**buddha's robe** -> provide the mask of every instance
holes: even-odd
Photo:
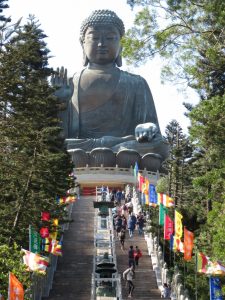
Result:
[[[109,98],[101,101],[101,105],[91,105],[89,109],[81,112],[80,108],[79,93],[80,86],[79,85],[81,76],[83,71],[74,75],[73,80],[73,93],[67,109],[66,124],[63,124],[67,143],[67,148],[70,149],[80,148],[86,151],[89,151],[97,147],[111,147],[114,151],[118,151],[123,148],[134,149],[142,153],[152,152],[157,153],[160,148],[163,141],[160,130],[155,138],[153,143],[138,143],[135,139],[135,128],[137,125],[149,122],[156,124],[159,128],[157,116],[154,103],[150,89],[145,79],[138,75],[136,75],[120,70],[116,87]],[[156,145],[156,151],[153,150]]]
[[[135,128],[138,124],[150,122],[154,123],[158,126],[158,122],[155,107],[151,93],[147,83],[141,76],[131,74],[120,70],[118,81],[116,88],[110,99],[107,99],[104,103],[89,110],[81,113],[79,109],[80,105],[79,100],[79,81],[82,72],[74,75],[73,82],[74,89],[71,102],[69,103],[68,118],[68,133],[67,138],[79,138],[83,139],[94,138],[100,138],[104,136],[110,136],[121,137],[129,135],[134,135],[135,131]]]

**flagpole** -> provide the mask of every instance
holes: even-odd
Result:
[[[31,251],[31,225],[29,225],[29,251]]]
[[[8,300],[10,300],[10,285],[11,287],[10,278],[10,271],[9,274],[9,278],[8,291]]]
[[[197,250],[195,247],[195,300],[198,300],[198,296],[197,285]]]

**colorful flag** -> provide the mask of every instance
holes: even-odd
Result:
[[[24,300],[24,291],[23,286],[19,280],[18,280],[14,274],[10,272],[9,275],[9,279],[8,296],[8,300]]]
[[[157,193],[157,201],[158,205],[163,204],[163,193]]]
[[[192,252],[194,244],[194,236],[193,232],[189,231],[184,227],[184,260],[189,261],[192,259]]]
[[[164,239],[166,240],[170,240],[170,238],[174,231],[174,223],[171,218],[167,215],[165,215],[164,224]]]
[[[60,256],[62,256],[62,241],[58,241],[54,240],[56,241],[52,241],[52,251],[51,251],[53,255]]]
[[[197,255],[197,272],[200,273],[207,273],[207,269],[209,258],[202,253],[200,252],[198,252]]]
[[[208,261],[206,274],[213,275],[220,275],[224,276],[225,274],[225,266],[223,265],[219,262],[218,261],[212,262],[209,260]]]
[[[142,192],[145,196],[145,204],[148,205],[149,205],[149,181],[146,177],[144,183],[142,187]]]
[[[157,204],[157,195],[155,187],[153,184],[149,184],[149,205],[152,206],[156,206]]]
[[[175,235],[176,239],[180,239],[182,237],[183,233],[182,220],[183,216],[178,212],[175,209]]]
[[[74,195],[70,195],[66,197],[65,198],[65,203],[71,203],[75,202],[76,198]]]
[[[45,211],[46,212],[42,212],[41,215],[41,220],[44,221],[50,221],[50,213]]]
[[[56,217],[54,220],[53,218],[53,226],[57,227],[59,223],[59,221]]]
[[[49,254],[52,250],[52,239],[50,238],[46,238],[42,239],[42,241],[41,245],[42,251],[49,252]]]
[[[222,294],[221,283],[219,278],[217,277],[211,277],[211,275],[209,279],[210,291],[210,300],[222,300],[224,299]]]
[[[167,195],[162,193],[157,193],[157,200],[158,206],[161,202],[165,207],[174,207],[175,204],[174,199]]]
[[[174,207],[175,204],[174,199],[169,196],[165,194],[163,194],[163,202],[164,206],[169,207]]]
[[[141,193],[142,190],[142,185],[144,182],[144,178],[139,172],[138,174],[138,184],[139,184],[138,189]]]
[[[40,230],[40,236],[43,238],[49,237],[49,228],[45,227],[42,227]]]
[[[36,231],[34,229],[30,224],[29,229],[29,251],[30,251],[34,253],[40,253],[41,243],[41,239],[40,234]]]
[[[49,263],[49,259],[46,257],[36,254],[24,249],[22,249],[25,254],[24,253],[23,260],[24,264],[26,264],[28,268],[28,271],[37,271],[37,272],[45,274],[46,270],[47,267]]]
[[[55,232],[51,232],[49,235],[49,238],[53,239],[51,240],[56,240],[57,239],[58,231],[53,231]]]
[[[159,225],[164,225],[164,220],[165,216],[168,212],[168,209],[166,207],[165,208],[163,204],[160,204],[159,207]]]

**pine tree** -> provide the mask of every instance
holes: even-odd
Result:
[[[48,58],[49,52],[44,41],[45,35],[34,17],[30,16],[28,23],[11,40],[7,45],[1,61],[0,75],[2,88],[0,93],[0,97],[7,103],[7,109],[4,124],[2,124],[3,134],[1,147],[4,154],[1,158],[3,162],[4,184],[1,188],[1,224],[2,230],[0,239],[5,242],[8,240],[17,242],[25,248],[28,244],[28,229],[29,223],[38,226],[42,210],[50,210],[55,216],[59,214],[64,215],[63,209],[56,207],[56,195],[63,195],[69,187],[68,176],[71,172],[72,168],[70,157],[65,148],[64,143],[60,135],[61,131],[58,116],[58,100],[53,95],[54,90],[50,85],[48,79],[52,71],[48,66]]]

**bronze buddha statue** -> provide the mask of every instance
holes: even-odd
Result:
[[[162,162],[167,157],[168,147],[160,132],[156,111],[151,92],[147,83],[141,76],[132,74],[118,69],[122,65],[120,41],[125,32],[124,25],[121,19],[113,12],[109,10],[96,10],[82,23],[80,33],[80,40],[83,50],[84,59],[83,63],[85,67],[81,72],[75,74],[71,79],[67,80],[66,70],[62,69],[52,80],[53,85],[60,86],[55,95],[65,104],[65,109],[61,112],[60,117],[62,121],[63,130],[68,151],[72,153],[76,149],[81,149],[87,153],[97,148],[105,148],[110,149],[115,153],[125,150],[135,151],[142,156],[149,153],[156,157]]]

